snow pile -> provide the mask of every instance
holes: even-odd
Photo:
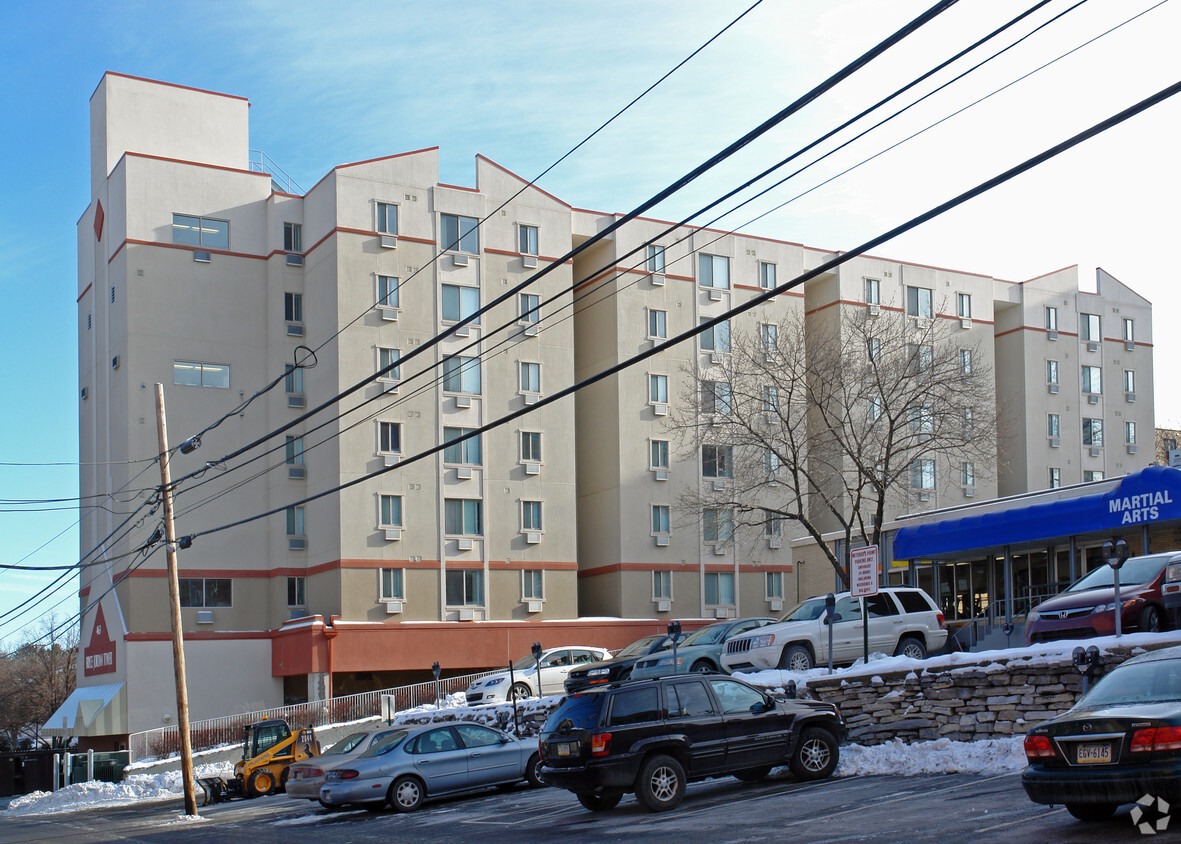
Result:
[[[841,748],[839,764],[834,776],[881,774],[909,776],[958,773],[989,774],[1015,773],[1025,769],[1027,762],[1023,747],[1023,737],[984,740],[973,742],[959,742],[946,739],[909,744],[897,740],[876,746],[849,745]]]
[[[140,774],[128,774],[121,783],[91,781],[73,784],[52,793],[37,791],[18,798],[9,805],[8,812],[19,815],[36,815],[171,799],[183,796],[183,783],[180,771],[169,771],[152,775]],[[233,763],[223,763],[197,766],[195,772],[196,778],[219,777],[227,778],[233,776]]]

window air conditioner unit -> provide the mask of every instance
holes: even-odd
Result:
[[[1056,448],[1060,447],[1060,437],[1049,437],[1049,447]]]
[[[931,497],[930,492],[926,491],[921,491],[918,495],[919,500],[925,502],[930,501]]]
[[[1059,384],[1048,384],[1048,390],[1050,394],[1057,394],[1059,391]]]
[[[384,528],[384,536],[387,541],[399,541],[402,537],[402,529],[399,527]]]
[[[1125,341],[1125,351],[1135,351],[1135,345],[1134,341]]]
[[[118,370],[120,366],[120,357],[117,355],[111,358],[111,366],[112,370]]]
[[[526,603],[527,611],[530,613],[538,613],[542,611],[543,606],[543,602],[539,600],[528,600]]]
[[[395,308],[385,307],[379,307],[379,313],[382,320],[387,321],[397,321],[399,317],[399,310]]]
[[[1087,397],[1088,403],[1093,405],[1099,403],[1099,396],[1095,394],[1089,394]]]
[[[306,537],[288,536],[288,550],[306,550]]]
[[[382,455],[384,466],[392,466],[400,461],[400,455],[387,453],[387,454]]]
[[[288,475],[289,479],[302,480],[306,478],[306,467],[302,465],[288,465]]]
[[[1099,343],[1096,341],[1087,341],[1087,347],[1088,351],[1093,352],[1097,352],[1099,349]]]
[[[1126,401],[1131,402],[1136,402],[1136,393],[1132,392],[1125,393]]]
[[[196,614],[196,622],[199,624],[210,624],[214,623],[214,614],[212,610],[199,610]]]
[[[870,303],[867,308],[867,312],[868,316],[872,317],[876,317],[880,315],[880,305]]]
[[[456,479],[465,480],[473,478],[473,470],[469,467],[457,467],[455,471]]]
[[[1127,454],[1135,454],[1138,452],[1138,448],[1137,444],[1127,444]]]
[[[470,336],[470,324],[457,327],[453,330],[453,336],[465,338]]]
[[[289,394],[287,397],[287,406],[290,408],[303,408],[306,404],[305,396],[301,394]]]
[[[714,609],[714,616],[717,618],[728,618],[730,615],[730,609],[723,607],[718,607]]]
[[[709,294],[709,299],[712,301],[721,301],[723,298],[723,294],[721,290],[717,289],[710,289]]]
[[[654,472],[654,480],[659,481],[667,481],[669,476],[668,469],[655,469]]]
[[[476,618],[476,614],[475,610],[467,609],[463,609],[458,612],[458,620],[463,621],[474,621]]]
[[[710,354],[710,361],[712,365],[721,365],[724,360],[723,353],[715,351]]]
[[[524,463],[524,471],[526,475],[540,475],[540,464],[535,462]]]
[[[961,318],[960,323],[962,329],[971,329],[972,320],[969,318]]]
[[[473,549],[474,543],[472,539],[457,539],[457,549],[460,551],[469,551]]]
[[[451,257],[453,266],[458,267],[465,267],[469,266],[469,256],[465,254],[453,253]]]
[[[88,387],[83,387],[80,392],[81,398],[84,402],[88,397]]]
[[[780,549],[782,546],[782,537],[769,537],[768,544],[771,549]]]
[[[211,263],[211,253],[208,251],[199,251],[193,251],[193,260],[196,262]]]
[[[671,601],[667,600],[660,600],[656,602],[656,608],[657,612],[669,612],[671,609]]]
[[[398,239],[396,235],[384,234],[380,236],[380,244],[383,249],[396,249],[398,245]]]
[[[724,480],[712,480],[712,487],[713,491],[724,491],[726,487]]]
[[[403,610],[403,601],[399,600],[386,600],[385,605],[387,614],[400,614]]]
[[[963,492],[966,497],[974,497],[975,493],[974,487],[968,486],[963,488]]]
[[[538,260],[537,256],[531,256],[527,255],[522,257],[522,264],[524,268],[537,268],[538,264]]]
[[[656,546],[661,547],[668,547],[670,543],[670,537],[667,535],[657,535],[655,538],[655,542]]]
[[[1048,340],[1055,341],[1058,339],[1058,334],[1057,330],[1047,330],[1046,335]]]
[[[657,274],[650,274],[648,278],[652,286],[665,286],[665,276]]]
[[[304,264],[304,255],[293,253],[288,253],[286,256],[286,265],[293,267],[302,267]]]
[[[653,409],[654,415],[659,416],[667,416],[668,412],[668,405],[659,403],[653,405]]]
[[[471,396],[455,396],[454,400],[456,408],[470,408],[472,405]]]
[[[775,612],[782,611],[783,607],[783,601],[780,599],[773,599],[769,601],[769,610]]]
[[[525,327],[523,332],[525,336],[537,336],[539,332],[539,325],[536,323],[530,323]]]
[[[397,394],[399,390],[400,382],[396,381],[386,381],[381,381],[382,391],[385,393]]]
[[[304,336],[304,325],[301,323],[286,323],[286,332],[287,336]]]
[[[726,554],[726,550],[725,546],[721,544],[713,545],[713,554],[716,556],[723,556]]]
[[[1089,447],[1089,456],[1094,457],[1100,457],[1100,448],[1096,447]]]
[[[541,397],[540,395],[536,394],[524,394],[523,398],[525,405],[533,405],[537,404]]]
[[[525,539],[527,544],[539,544],[542,539],[542,533],[530,532],[525,534]]]

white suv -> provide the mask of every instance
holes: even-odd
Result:
[[[803,602],[777,622],[746,635],[728,640],[721,658],[722,668],[728,672],[776,669],[803,671],[828,662],[829,626],[824,620],[825,596],[819,596]],[[947,633],[944,617],[930,597],[919,588],[889,587],[866,599],[869,622],[869,652],[890,653],[921,659],[945,645]],[[860,600],[844,592],[836,595],[835,614],[832,626],[833,658],[834,663],[850,663],[863,655],[863,627]]]

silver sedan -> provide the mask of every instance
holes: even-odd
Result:
[[[490,786],[511,784],[524,781],[534,786],[541,784],[536,772],[539,762],[536,739],[523,740],[476,723],[457,723],[403,726],[348,763],[328,770],[319,794],[320,803],[329,807],[356,804],[378,809],[387,802],[398,812],[414,812],[427,799]]]
[[[358,757],[376,743],[402,728],[385,726],[378,728],[350,734],[336,743],[329,749],[320,755],[292,764],[287,771],[286,792],[290,797],[314,800],[319,800],[319,793],[327,771]]]

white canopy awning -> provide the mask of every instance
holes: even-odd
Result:
[[[43,735],[62,737],[123,734],[127,732],[125,683],[121,681],[110,683],[76,688],[41,729]]]

